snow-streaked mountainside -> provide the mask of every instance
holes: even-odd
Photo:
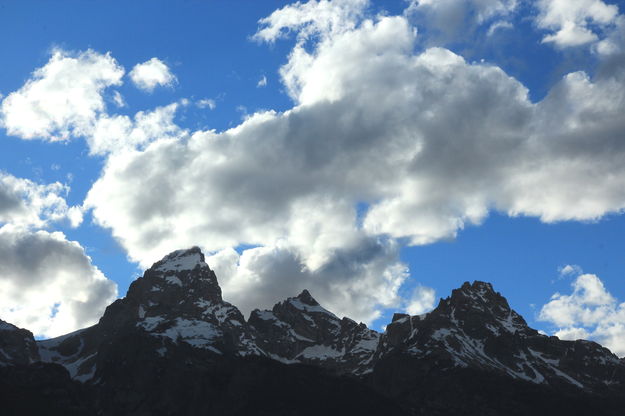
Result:
[[[340,318],[324,308],[305,290],[297,296],[278,303],[270,310],[253,310],[247,322],[236,307],[224,301],[215,274],[208,266],[198,247],[187,250],[175,251],[156,263],[131,285],[126,297],[113,303],[96,326],[56,338],[37,342],[38,349],[33,348],[22,332],[21,344],[30,346],[27,353],[18,354],[7,346],[0,350],[0,360],[9,361],[12,356],[20,360],[55,362],[64,365],[72,377],[80,381],[92,380],[96,373],[98,345],[115,334],[117,329],[129,325],[154,338],[156,354],[166,356],[170,347],[183,343],[195,348],[207,350],[215,354],[260,355],[285,363],[305,363],[320,366],[339,373],[348,373],[358,376],[372,372],[377,361],[389,354],[401,352],[420,360],[436,360],[438,367],[470,367],[501,373],[513,378],[540,384],[569,384],[586,390],[624,384],[625,367],[622,361],[608,350],[593,342],[585,341],[565,341],[543,335],[528,327],[524,319],[510,308],[506,300],[489,283],[477,282],[465,284],[439,303],[438,307],[428,314],[417,316],[395,314],[385,333],[380,334],[348,318]],[[3,323],[0,330],[12,329],[16,328]]]
[[[411,367],[414,374],[440,374],[468,370],[517,382],[600,395],[625,393],[625,362],[600,345],[589,341],[566,341],[543,335],[528,327],[525,321],[488,282],[465,283],[429,313],[417,316],[396,313],[383,334],[345,317],[340,318],[324,308],[306,291],[278,303],[270,310],[254,310],[246,321],[238,309],[224,300],[215,274],[208,266],[198,247],[173,252],[156,263],[131,285],[125,298],[117,300],[108,307],[98,324],[54,339],[35,341],[30,332],[0,321],[0,366],[22,366],[38,362],[59,364],[65,368],[73,380],[88,385],[107,387],[114,391],[120,381],[119,365],[134,355],[138,368],[168,368],[169,363],[193,363],[194,368],[255,357],[289,366],[305,364],[339,377],[346,376],[363,381],[384,379],[396,365],[402,372]],[[160,377],[159,369],[153,375],[142,375],[140,383],[148,383],[151,377]]]
[[[575,386],[579,388],[600,391],[612,385],[623,386],[625,381],[625,364],[607,349],[594,342],[582,340],[574,341],[563,341],[555,337],[545,336],[528,327],[524,319],[510,308],[505,298],[494,291],[491,284],[477,281],[472,284],[466,283],[460,288],[453,291],[450,297],[441,301],[436,309],[422,316],[395,315],[392,323],[388,325],[377,353],[383,356],[393,350],[402,351],[418,359],[425,360],[435,355],[439,366],[460,367],[469,367],[501,373],[512,378],[539,384]]]
[[[360,375],[371,371],[373,355],[379,344],[380,334],[348,318],[341,319],[318,304],[308,291],[304,290],[301,294],[276,304],[271,311],[253,310],[247,323],[258,333],[261,349],[272,358],[285,363],[299,362],[322,366],[339,372]]]

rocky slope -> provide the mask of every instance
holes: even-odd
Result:
[[[4,321],[0,320],[0,366],[13,365],[26,365],[40,360],[37,346],[34,339],[33,335],[30,331],[23,329],[17,327]]]
[[[131,285],[126,297],[109,306],[97,325],[53,339],[35,342],[31,333],[0,321],[0,384],[15,397],[37,397],[44,402],[55,395],[47,388],[28,388],[37,379],[58,380],[49,384],[60,386],[59,396],[66,397],[64,411],[106,414],[291,414],[534,414],[548,408],[551,414],[581,414],[585,411],[616,416],[625,404],[625,363],[600,345],[587,341],[564,341],[535,332],[487,282],[466,283],[431,312],[420,316],[396,314],[382,335],[348,318],[339,318],[319,304],[308,291],[278,303],[270,310],[254,310],[247,321],[236,307],[224,301],[216,277],[198,248],[173,252],[156,263]],[[17,400],[16,414],[26,414]]]

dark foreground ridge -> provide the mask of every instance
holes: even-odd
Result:
[[[278,303],[270,310],[253,310],[247,321],[236,307],[224,301],[214,272],[208,267],[199,248],[173,252],[147,270],[143,276],[132,283],[126,297],[111,304],[96,325],[54,339],[35,341],[31,332],[0,321],[0,414],[5,415],[370,415],[625,415],[625,362],[593,341],[564,341],[540,334],[529,326],[487,282],[466,283],[441,302],[432,312],[417,317],[397,313],[382,335],[351,319],[338,317],[320,305],[308,291]]]

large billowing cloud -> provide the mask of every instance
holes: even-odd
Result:
[[[332,2],[338,20],[311,12],[314,7],[326,13],[330,6],[326,1],[288,6],[265,19],[256,38],[272,42],[290,31],[301,31],[296,45],[281,73],[285,86],[297,105],[285,113],[266,112],[254,114],[239,126],[224,132],[197,132],[186,140],[160,140],[139,151],[112,156],[86,200],[98,222],[112,231],[134,259],[147,264],[172,248],[197,244],[214,251],[243,244],[263,246],[261,251],[284,247],[300,262],[303,275],[321,275],[343,250],[364,238],[405,238],[410,244],[424,244],[452,237],[467,223],[480,223],[492,209],[515,215],[539,216],[543,221],[590,220],[625,209],[625,151],[620,144],[625,121],[621,116],[625,103],[621,71],[592,80],[583,73],[572,73],[561,80],[541,103],[531,103],[525,87],[494,65],[472,64],[446,49],[432,48],[415,54],[415,32],[404,17],[379,17],[372,20],[360,20],[357,6],[363,2]],[[239,270],[231,273],[239,291],[246,287],[270,293],[279,278],[253,272],[239,259]],[[320,39],[312,50],[306,40]],[[398,265],[397,259],[387,262],[390,270]],[[374,294],[367,286],[359,296]],[[255,279],[242,280],[241,276],[258,275]]]
[[[412,0],[406,14],[416,19],[420,28],[426,29],[428,33],[428,43],[433,44],[438,44],[470,38],[481,25],[489,25],[491,34],[499,28],[510,27],[509,18],[517,8],[519,1],[515,0]]]
[[[500,187],[500,177],[519,156],[504,152],[520,145],[527,136],[533,109],[523,86],[495,67],[468,64],[460,57],[444,49],[432,49],[415,56],[411,52],[415,34],[403,18],[389,17],[376,22],[366,21],[359,29],[341,33],[320,45],[316,55],[300,58],[310,64],[303,67],[294,55],[283,70],[288,88],[300,105],[284,113],[265,112],[253,115],[238,127],[224,132],[197,132],[187,140],[161,140],[141,151],[110,157],[101,178],[94,186],[87,200],[97,220],[112,230],[136,260],[150,261],[169,249],[199,240],[209,251],[240,244],[271,245],[283,238],[304,252],[308,267],[317,267],[332,250],[343,247],[361,233],[411,238],[418,244],[452,236],[465,220],[477,222],[487,214],[490,195]],[[359,201],[371,205],[360,228],[356,205]]]
[[[28,329],[37,335],[50,337],[60,335],[96,323],[106,307],[116,298],[117,288],[115,283],[106,279],[100,271],[92,265],[90,259],[78,243],[67,240],[62,233],[42,231],[32,232],[5,224],[0,230],[0,317],[4,320]]]
[[[108,304],[115,299],[117,292],[116,284],[108,279],[93,265],[81,246],[76,242],[68,241],[63,233],[36,230],[48,227],[61,220],[68,220],[72,226],[78,226],[82,220],[82,210],[78,207],[69,207],[64,199],[70,188],[59,183],[41,184],[0,172],[0,319],[24,327],[41,336],[56,336],[87,326],[96,322]]]
[[[86,134],[93,153],[110,153],[102,173],[85,201],[99,224],[110,229],[132,258],[146,266],[171,250],[196,244],[216,254],[208,261],[218,270],[227,297],[245,307],[263,306],[308,286],[319,299],[337,311],[365,320],[374,319],[381,307],[402,305],[397,290],[407,275],[396,248],[401,244],[425,244],[452,237],[467,224],[479,224],[492,211],[538,217],[546,222],[595,219],[625,209],[625,150],[623,143],[625,96],[623,59],[618,60],[618,48],[612,48],[609,65],[592,78],[582,72],[573,72],[557,82],[542,102],[530,102],[526,88],[495,65],[469,62],[445,48],[418,49],[416,30],[405,16],[368,16],[365,0],[318,1],[288,5],[262,20],[255,39],[269,43],[294,34],[296,43],[280,73],[284,86],[296,105],[283,113],[268,111],[253,114],[237,127],[222,132],[206,131],[191,133],[173,127],[173,112],[163,112],[155,134],[132,136],[140,120],[103,115],[98,119],[104,124],[101,135]],[[517,2],[508,1],[465,2],[480,12],[477,19],[492,20],[512,12]],[[433,294],[421,287],[407,306],[412,311],[427,309]],[[609,41],[618,45],[618,31],[611,32]],[[239,255],[231,248],[251,245]],[[412,5],[433,8],[431,1]],[[110,152],[126,142],[124,151]]]
[[[619,356],[625,356],[625,303],[620,303],[608,292],[600,278],[592,274],[579,274],[572,283],[573,292],[569,295],[557,293],[553,295],[550,301],[541,308],[539,319],[549,322],[558,328],[554,334],[563,339],[593,339],[608,347]]]
[[[347,316],[356,320],[369,322],[379,317],[379,307],[391,307],[402,303],[396,292],[408,276],[407,268],[397,260],[399,247],[392,241],[380,241],[370,238],[362,238],[348,246],[337,250],[320,267],[313,269],[304,266],[305,261],[299,251],[286,245],[266,246],[246,250],[239,254],[231,249],[224,249],[207,258],[207,262],[216,272],[227,299],[235,304],[246,314],[255,308],[271,308],[273,304],[287,297],[294,296],[304,289],[308,289],[327,308],[340,316]]]

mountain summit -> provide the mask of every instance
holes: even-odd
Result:
[[[540,414],[541,409],[553,409],[550,414],[577,414],[581,411],[612,415],[625,404],[625,362],[592,341],[564,341],[537,333],[511,308],[505,298],[485,282],[465,283],[429,313],[417,316],[396,313],[382,334],[346,317],[340,318],[320,305],[307,290],[275,304],[271,310],[253,310],[247,321],[236,307],[223,300],[218,281],[198,247],[172,252],[156,263],[131,284],[126,297],[113,302],[96,325],[54,339],[35,341],[31,333],[0,321],[0,392],[4,385],[14,397],[33,397],[41,403],[59,403],[60,415],[72,408],[79,414],[226,414],[412,414]],[[33,387],[34,379],[48,380],[65,394],[62,403]],[[27,414],[15,398],[12,403],[18,414]],[[6,380],[23,380],[23,390]]]
[[[603,392],[615,385],[625,386],[625,369],[619,359],[608,350],[593,342],[581,340],[577,341],[564,341],[543,335],[530,328],[522,317],[510,308],[505,298],[493,290],[491,283],[477,281],[472,284],[466,282],[458,289],[453,290],[451,296],[442,300],[432,312],[418,317],[402,316],[395,319],[387,328],[382,338],[382,345],[378,354],[382,356],[391,352],[398,352],[427,363],[429,357],[436,355],[438,368],[469,368],[482,370],[508,377],[533,383],[566,388],[576,388],[588,391]]]
[[[276,304],[271,311],[253,310],[247,323],[258,333],[261,348],[272,358],[284,363],[306,363],[318,365],[342,374],[360,375],[371,371],[371,360],[378,345],[380,334],[348,318],[341,319],[321,306],[308,291],[306,289],[296,297],[290,298]]]

